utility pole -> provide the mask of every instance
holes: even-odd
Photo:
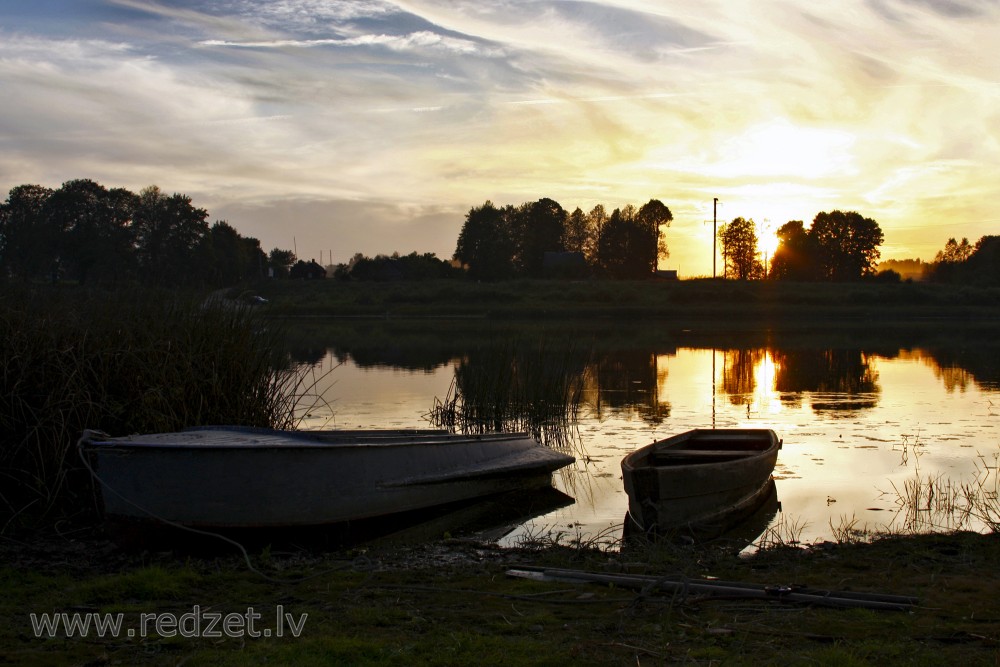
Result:
[[[717,224],[717,218],[716,213],[717,209],[718,197],[713,198],[713,278],[716,278],[716,262],[717,252],[716,248],[717,236],[717,232],[716,228]]]

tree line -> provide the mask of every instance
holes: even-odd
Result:
[[[276,248],[265,255],[257,238],[245,237],[223,220],[209,225],[207,211],[194,206],[190,197],[180,194],[167,195],[154,185],[135,193],[123,188],[109,189],[87,178],[65,182],[58,190],[36,185],[15,186],[0,207],[0,278],[25,281],[75,281],[85,285],[122,286],[135,283],[162,287],[230,285],[270,275],[287,276],[297,262],[293,252]]]
[[[789,221],[776,231],[779,243],[768,268],[768,277],[780,280],[813,281],[854,281],[875,275],[880,252],[879,247],[884,240],[884,234],[877,222],[856,212],[835,210],[830,212],[821,212],[816,215],[810,228],[806,229],[802,221]]]
[[[951,237],[930,263],[909,260],[885,263],[891,268],[878,272],[879,248],[885,237],[877,222],[858,213],[836,211],[818,213],[808,229],[802,221],[789,221],[776,231],[779,244],[767,267],[761,260],[753,221],[739,218],[719,229],[727,276],[742,279],[767,278],[777,280],[806,281],[855,281],[873,277],[889,281],[899,281],[902,277],[891,266],[918,268],[917,277],[928,281],[959,284],[1000,285],[1000,236],[983,236],[973,245],[964,237],[960,242]]]
[[[209,224],[207,211],[194,206],[186,194],[167,195],[154,185],[135,193],[123,188],[108,189],[89,179],[69,180],[56,190],[34,184],[14,187],[0,207],[0,279],[66,281],[109,286],[144,284],[154,286],[226,286],[268,277],[309,277],[313,266],[298,260],[292,251],[276,248],[265,254],[258,239],[245,237],[224,220]],[[608,213],[604,205],[569,212],[551,198],[516,205],[496,206],[490,201],[468,210],[457,240],[453,264],[437,258],[433,253],[368,257],[359,254],[326,275],[347,280],[412,280],[467,277],[478,280],[500,280],[521,277],[597,277],[639,279],[654,276],[659,260],[669,256],[664,231],[674,218],[669,208],[656,198],[639,207],[628,205]],[[853,281],[875,276],[884,235],[877,222],[851,210],[818,213],[808,228],[798,219],[785,223],[776,232],[779,244],[771,257],[762,256],[755,221],[738,217],[720,227],[718,234],[725,278],[804,281]],[[1000,236],[984,236],[975,244],[951,239],[924,272],[924,278],[937,282],[1000,284]],[[900,278],[891,270],[883,276]]]
[[[925,270],[925,278],[930,281],[947,283],[976,284],[995,286],[1000,285],[1000,236],[982,236],[975,244],[970,244],[966,237],[957,242],[955,238],[949,238],[943,249],[937,253],[934,261]]]
[[[761,258],[756,223],[751,219],[737,218],[719,228],[717,236],[722,249],[724,276],[739,279],[768,279],[798,281],[855,281],[874,275],[880,255],[879,248],[885,237],[877,222],[858,213],[835,210],[817,214],[808,229],[801,220],[788,221],[777,230],[778,245],[772,257]]]
[[[497,207],[490,201],[469,210],[459,236],[454,257],[466,267],[471,278],[497,280],[521,276],[536,277],[550,274],[553,266],[546,266],[545,253],[577,252],[583,259],[582,274],[624,279],[650,278],[655,274],[659,260],[670,256],[663,232],[673,219],[670,209],[656,198],[638,208],[630,205],[608,214],[603,204],[594,207],[588,214],[577,208],[571,213],[549,198],[514,206]],[[876,222],[855,212],[836,211],[819,213],[808,230],[802,221],[789,221],[777,231],[780,244],[772,257],[762,259],[756,225],[752,219],[738,217],[718,229],[724,277],[747,280],[765,278],[807,281],[850,281],[874,275],[884,235]]]
[[[458,238],[454,257],[466,267],[470,278],[482,280],[499,280],[517,277],[537,278],[549,275],[555,263],[546,264],[546,253],[576,253],[585,264],[575,268],[570,264],[555,264],[556,269],[616,278],[644,278],[654,274],[659,259],[669,256],[663,230],[674,219],[669,208],[655,198],[638,208],[632,205],[614,209],[609,215],[603,205],[597,205],[587,214],[578,207],[570,213],[552,199],[544,198],[537,201],[499,207],[489,201],[468,211]]]

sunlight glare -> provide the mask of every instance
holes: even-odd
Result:
[[[783,411],[779,393],[776,389],[776,381],[777,375],[780,370],[780,364],[775,361],[770,350],[767,350],[762,360],[754,369],[754,377],[756,385],[755,398],[757,410],[762,414],[773,415]]]
[[[779,240],[776,234],[776,226],[768,220],[767,222],[757,222],[758,249],[762,256],[768,259],[773,257],[774,253],[779,245]]]
[[[839,174],[856,172],[851,151],[855,143],[855,135],[841,130],[799,126],[784,118],[755,125],[724,144],[724,153],[710,171],[719,176],[742,177],[780,176],[813,179]]]

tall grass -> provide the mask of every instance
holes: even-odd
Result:
[[[73,448],[83,429],[98,429],[114,435],[177,430],[189,426],[221,423],[284,428],[295,426],[301,396],[309,390],[308,374],[290,369],[278,352],[278,332],[267,327],[249,309],[225,304],[210,305],[147,293],[114,295],[49,289],[41,291],[26,289],[7,292],[0,300],[0,463],[0,529],[50,520],[92,506],[90,481],[79,465]]]
[[[527,431],[546,444],[567,448],[571,446],[578,418],[587,364],[571,346],[554,346],[543,340],[534,342],[508,341],[470,353],[456,367],[454,379],[445,399],[436,399],[429,416],[430,421],[438,427],[465,433]]]

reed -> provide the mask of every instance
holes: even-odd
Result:
[[[798,518],[794,518],[782,513],[777,521],[771,524],[757,539],[752,546],[756,551],[764,551],[788,548],[799,548],[802,543],[802,535],[808,524]]]
[[[568,526],[571,530],[549,525],[540,526],[532,523],[524,527],[523,533],[514,539],[511,546],[520,550],[537,552],[562,548],[579,554],[594,553],[612,554],[621,551],[624,543],[621,537],[622,524],[609,525],[595,533],[585,533],[579,523]],[[652,548],[652,542],[647,542],[642,546],[647,549]]]
[[[989,455],[979,454],[975,461],[976,467],[974,473],[966,480],[955,480],[941,473],[934,475],[922,475],[918,470],[912,478],[903,481],[900,486],[892,485],[897,507],[897,520],[903,533],[913,534],[944,531],[949,532],[966,530],[983,531],[994,533],[1000,532],[1000,478],[997,474],[1000,450]]]
[[[828,524],[832,532],[834,540],[838,545],[857,544],[867,544],[890,534],[888,529],[880,530],[869,527],[867,523],[859,525],[859,520],[853,513],[849,519],[846,515],[841,516],[838,524],[834,524],[831,518]]]
[[[542,339],[534,342],[507,341],[471,352],[457,364],[453,381],[444,399],[436,398],[428,417],[435,426],[463,433],[505,432],[528,432],[549,446],[572,448],[581,404],[587,366],[586,360],[570,345],[554,346]]]
[[[974,484],[956,481],[942,474],[925,476],[918,472],[911,478],[903,481],[901,487],[893,486],[896,496],[897,512],[896,519],[904,533],[915,534],[936,531],[956,531],[970,528],[975,518],[975,508],[978,503],[976,488]]]
[[[79,467],[73,446],[84,429],[98,429],[113,435],[177,430],[189,426],[221,423],[280,428],[294,427],[302,397],[311,388],[308,373],[292,369],[278,353],[280,332],[259,320],[249,309],[220,303],[207,307],[202,302],[148,293],[113,294],[50,290],[27,289],[8,291],[0,300],[0,349],[4,360],[0,372],[0,475],[0,530],[42,522],[93,506],[90,479]]]

